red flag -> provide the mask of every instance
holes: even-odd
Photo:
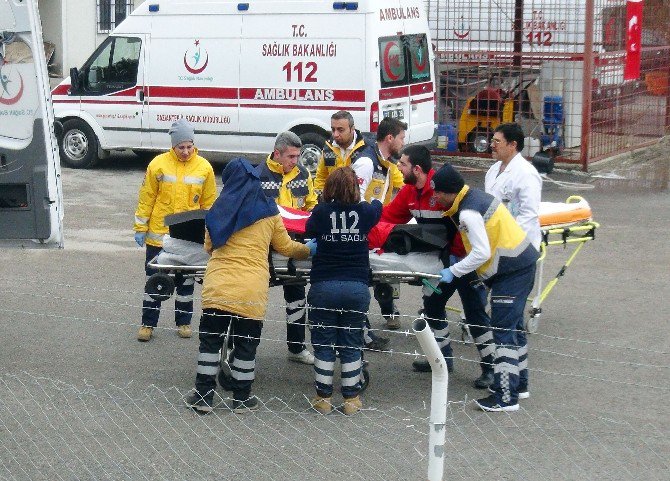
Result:
[[[643,0],[628,0],[626,11],[626,57],[624,69],[624,80],[634,80],[640,78],[641,44],[642,18],[643,8]]]

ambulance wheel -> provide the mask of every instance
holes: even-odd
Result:
[[[154,301],[161,302],[168,300],[174,292],[175,286],[174,280],[167,274],[158,273],[150,276],[145,285],[145,290],[147,293]]]
[[[68,167],[77,168],[89,168],[94,166],[99,160],[97,153],[98,149],[98,141],[91,127],[85,122],[79,119],[73,119],[66,121],[63,125],[63,132],[59,144],[61,161]]]
[[[471,152],[481,153],[485,153],[490,152],[492,134],[487,130],[477,129],[470,133],[467,137],[467,150]]]
[[[318,133],[308,132],[299,136],[301,140],[302,144],[300,159],[301,164],[313,175],[316,173],[317,165],[322,153],[323,147],[326,141],[326,137]]]

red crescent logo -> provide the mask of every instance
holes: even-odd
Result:
[[[391,49],[396,46],[393,42],[389,42],[386,46],[383,57],[384,63],[383,67],[386,74],[390,80],[394,81],[400,79],[400,74],[396,75],[393,73],[390,67],[389,57],[388,56]]]
[[[417,56],[414,56],[414,64],[419,71],[423,71],[426,67],[427,63],[427,56],[428,55],[424,56],[422,60],[423,60],[421,64],[420,65],[417,61]]]
[[[198,74],[204,71],[208,64],[208,52],[207,55],[206,60],[204,64],[201,68],[197,69],[192,69],[188,64],[186,58],[186,52],[185,52],[183,61],[184,65],[187,70],[188,71],[193,74]]]
[[[457,38],[462,39],[468,36],[470,32],[469,30],[464,33],[460,33],[458,32],[454,29],[453,33],[454,33]]]
[[[18,101],[21,97],[23,93],[24,87],[24,83],[21,75],[19,72],[20,83],[20,87],[18,92],[14,97],[8,98],[4,98],[0,97],[0,104],[7,105],[12,105],[18,102]]]

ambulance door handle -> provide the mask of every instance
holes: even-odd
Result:
[[[136,92],[138,102],[144,102],[145,98],[145,94],[143,89],[138,89]]]
[[[418,107],[416,103],[411,103],[411,105],[412,111],[416,111]]]

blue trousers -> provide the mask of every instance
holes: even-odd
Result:
[[[446,312],[446,304],[453,294],[458,291],[463,307],[466,320],[480,355],[480,365],[483,373],[493,371],[493,358],[495,349],[492,334],[490,330],[490,319],[485,310],[487,293],[484,285],[474,285],[462,278],[455,278],[450,284],[440,283],[441,294],[434,293],[423,297],[424,313],[427,322],[433,331],[439,346],[449,366],[453,365],[453,358]]]
[[[351,281],[326,281],[312,284],[308,294],[310,330],[315,359],[314,369],[315,373],[315,385],[318,396],[332,397],[333,389],[333,376],[337,352],[339,352],[341,365],[341,392],[344,398],[356,397],[360,391],[361,351],[363,347],[363,328],[370,302],[370,293],[367,283]]]
[[[305,311],[306,295],[306,290],[304,285],[283,285],[284,299],[286,303],[287,329],[287,345],[289,351],[296,354],[301,352],[306,348],[305,343],[306,319]]]
[[[193,308],[194,278],[176,277],[175,314],[175,321],[177,326],[191,323]],[[160,314],[161,302],[153,300],[145,290],[142,309],[142,325],[156,328]],[[148,262],[154,258],[161,251],[160,247],[146,245],[146,252],[145,267],[146,279],[158,271],[147,266]]]
[[[496,350],[496,355],[494,363],[494,386],[496,401],[515,405],[518,401],[518,388],[524,381],[527,385],[528,379],[527,368],[523,379],[520,379],[520,372],[521,362],[526,363],[525,356],[527,356],[526,335],[523,326],[523,318],[526,301],[533,287],[536,265],[533,264],[525,268],[512,272],[495,275],[486,281],[491,290],[491,324]],[[519,362],[522,355],[524,360]]]

